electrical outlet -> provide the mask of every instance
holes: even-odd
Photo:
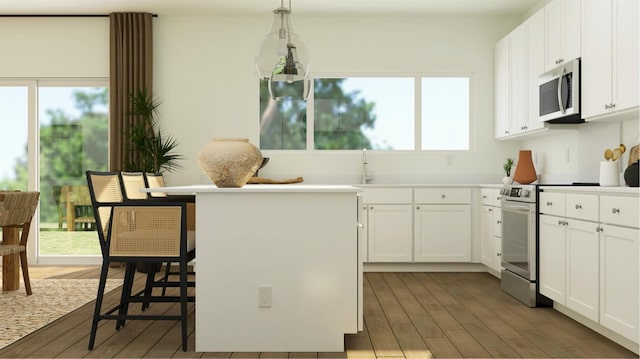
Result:
[[[269,285],[262,285],[258,287],[258,307],[272,307],[272,287]]]

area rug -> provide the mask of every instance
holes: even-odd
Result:
[[[98,283],[98,279],[32,279],[31,284],[33,295],[27,296],[24,289],[24,283],[21,283],[20,290],[7,292],[0,292],[0,344],[0,349],[67,314],[96,298]],[[122,284],[122,280],[108,279],[106,285],[105,293],[110,291]]]

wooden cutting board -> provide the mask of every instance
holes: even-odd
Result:
[[[629,155],[629,159],[628,166],[638,161],[640,156],[640,145],[636,145],[631,148]]]

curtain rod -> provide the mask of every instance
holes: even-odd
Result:
[[[109,14],[0,14],[0,17],[109,17]],[[158,14],[152,14],[152,17],[158,17]]]

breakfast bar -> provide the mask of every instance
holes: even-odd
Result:
[[[359,254],[357,205],[359,188],[350,186],[308,185],[297,184],[293,185],[247,185],[241,188],[219,188],[213,185],[181,186],[147,190],[171,193],[192,193],[196,195],[196,246],[197,250],[196,309],[196,351],[253,352],[327,352],[344,350],[344,333],[355,333],[362,328],[362,266]]]

